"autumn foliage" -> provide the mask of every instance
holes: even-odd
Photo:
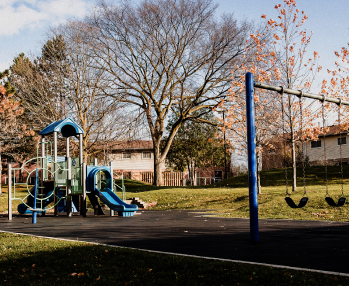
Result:
[[[244,77],[247,72],[253,72],[255,81],[297,90],[309,91],[316,74],[321,68],[318,64],[318,52],[313,52],[309,58],[306,52],[312,36],[302,27],[308,17],[306,13],[297,8],[296,0],[285,0],[283,4],[277,4],[275,8],[277,15],[275,20],[263,14],[260,18],[265,19],[265,26],[254,33],[251,33],[249,41],[251,45],[244,51],[247,64],[242,67],[238,75],[234,72],[232,76],[232,85],[229,96],[224,105],[229,111],[227,126],[231,131],[234,141],[239,141],[243,151],[246,140],[246,118]],[[272,148],[272,138],[280,133],[291,145],[294,171],[295,173],[297,142],[316,138],[318,130],[313,123],[313,119],[317,118],[318,114],[313,112],[314,101],[302,99],[301,103],[297,97],[286,94],[282,95],[265,90],[255,89],[255,109],[257,157],[264,147]]]
[[[15,120],[15,118],[23,113],[23,109],[20,106],[20,102],[14,98],[15,89],[7,82],[3,85],[0,85],[0,128],[2,133],[10,131],[9,129],[13,128],[13,124],[12,124]],[[9,70],[4,70],[6,71],[0,74],[0,79],[6,79],[9,75]]]

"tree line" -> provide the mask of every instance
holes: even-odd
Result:
[[[215,15],[216,7],[212,0],[146,0],[137,4],[122,2],[115,4],[99,3],[97,8],[83,20],[72,21],[51,29],[49,37],[38,56],[28,56],[21,54],[15,58],[5,81],[17,89],[12,101],[16,106],[17,120],[3,120],[15,124],[13,139],[6,147],[12,157],[17,152],[17,162],[33,155],[26,148],[38,141],[37,132],[53,121],[69,117],[73,118],[84,130],[83,143],[85,160],[122,141],[148,136],[152,139],[154,155],[154,185],[161,185],[161,164],[168,158],[177,170],[193,168],[222,160],[222,141],[216,134],[226,129],[235,148],[244,148],[246,135],[243,77],[247,71],[255,72],[258,80],[291,88],[309,90],[316,73],[320,68],[317,63],[318,55],[314,53],[312,58],[307,58],[306,50],[311,38],[301,28],[308,15],[296,8],[296,2],[291,0],[275,6],[279,14],[277,22],[271,19],[259,26],[247,21],[237,21],[233,14]],[[258,91],[256,95],[256,109],[257,143],[259,157],[263,146],[271,146],[271,138],[278,134],[291,142],[294,167],[296,143],[307,137],[316,138],[309,120],[317,116],[311,102],[299,102],[293,98]],[[300,125],[299,114],[301,107],[307,125],[303,126],[303,136],[299,135]],[[196,140],[190,151],[182,145],[196,136]],[[223,110],[228,114],[225,123],[217,112]],[[179,162],[177,154],[183,154],[186,159]],[[0,141],[5,142],[5,127]],[[22,145],[11,149],[15,141]],[[11,98],[8,92],[5,98]],[[346,50],[341,53],[347,55]]]

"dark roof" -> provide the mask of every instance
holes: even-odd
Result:
[[[341,126],[339,125],[334,125],[325,127],[326,131],[325,136],[330,136],[342,134],[347,134],[348,132],[348,128],[349,126],[346,124],[342,124]],[[321,130],[321,134],[320,132],[319,137],[323,137],[324,135],[324,129],[322,126]]]
[[[108,149],[113,150],[146,150],[153,149],[153,141],[149,140],[135,140],[133,141],[119,141],[109,144]]]

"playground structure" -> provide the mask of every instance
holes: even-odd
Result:
[[[12,203],[15,199],[22,202],[18,205],[18,210],[20,214],[24,214],[33,213],[33,221],[37,213],[44,215],[48,209],[54,209],[54,215],[57,216],[59,212],[66,212],[68,216],[72,216],[72,212],[78,212],[85,217],[87,212],[86,201],[86,196],[88,196],[94,210],[95,215],[104,214],[97,197],[110,208],[110,215],[114,217],[114,212],[117,212],[119,216],[127,217],[132,216],[139,208],[135,205],[131,205],[124,202],[125,198],[125,188],[123,184],[123,179],[121,186],[117,185],[114,179],[114,175],[119,176],[113,172],[111,165],[107,166],[97,166],[96,158],[94,164],[88,166],[83,161],[83,129],[70,118],[66,119],[54,122],[49,125],[40,132],[41,140],[38,144],[37,149],[37,157],[31,159],[26,162],[19,168],[12,168],[10,163],[8,170],[8,219],[12,221]],[[74,158],[70,157],[69,142],[71,136],[78,136],[79,140],[79,157]],[[66,156],[57,156],[57,140],[59,131],[66,140]],[[16,170],[28,173],[26,183],[17,183],[14,179]],[[23,198],[16,197],[16,185],[25,185],[29,193]],[[29,181],[35,171],[35,187],[29,188]],[[53,135],[53,144],[49,141],[45,141],[45,136]],[[122,190],[122,200],[115,193],[116,189]],[[36,163],[36,168],[31,170],[29,167]]]
[[[250,239],[253,241],[259,241],[258,209],[257,177],[257,165],[256,148],[255,125],[254,91],[254,88],[258,88],[275,91],[281,94],[285,93],[297,96],[300,100],[304,97],[321,101],[322,103],[327,102],[331,102],[336,104],[340,107],[342,105],[349,106],[349,101],[345,101],[339,98],[331,98],[324,95],[316,95],[298,90],[294,90],[278,86],[274,86],[256,82],[254,82],[252,73],[248,72],[245,76],[246,104],[247,132],[248,167],[249,195],[250,223]],[[293,208],[300,208],[306,205],[308,198],[305,191],[305,194],[297,206],[288,192],[285,199],[288,205]],[[342,196],[337,203],[331,198],[327,190],[325,201],[331,206],[335,207],[344,206],[346,199],[343,193],[343,182],[342,184]],[[340,118],[340,110],[339,112],[339,120]]]

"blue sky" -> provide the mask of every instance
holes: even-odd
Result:
[[[49,28],[74,18],[81,18],[93,9],[96,2],[93,0],[0,0],[0,71],[9,67],[14,57],[23,51],[26,54],[34,53],[39,54],[42,45],[45,41],[45,36]],[[309,31],[314,31],[312,41],[309,47],[309,52],[318,51],[320,58],[320,63],[324,69],[319,75],[319,79],[326,76],[325,70],[332,67],[335,60],[334,51],[339,51],[343,46],[347,46],[349,39],[349,22],[348,18],[349,12],[349,0],[298,0],[297,7],[301,10],[305,10],[309,17],[304,27]],[[266,14],[268,18],[277,18],[274,6],[283,2],[279,0],[248,0],[244,1],[238,0],[214,0],[219,6],[217,10],[217,14],[234,12],[235,17],[239,20],[244,20],[255,21],[256,24],[261,23],[261,15]],[[314,86],[314,93],[317,88]]]

